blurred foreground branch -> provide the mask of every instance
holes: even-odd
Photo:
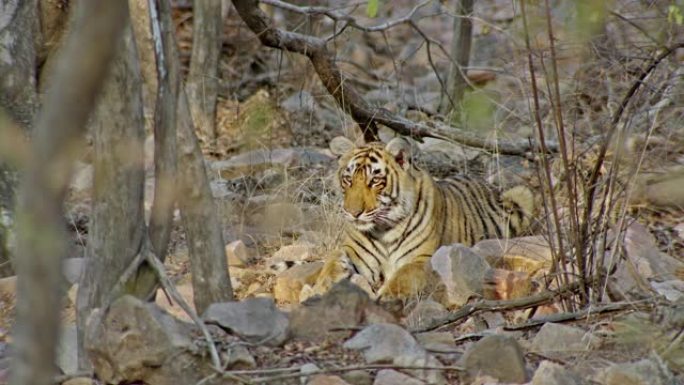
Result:
[[[400,134],[416,138],[433,137],[508,155],[525,155],[533,151],[539,151],[538,146],[528,140],[511,141],[486,139],[472,133],[461,130],[442,123],[427,124],[411,121],[382,108],[370,105],[348,81],[337,65],[333,53],[326,48],[327,39],[287,31],[274,27],[273,22],[266,14],[259,9],[257,0],[233,0],[234,6],[245,23],[259,39],[263,45],[307,56],[326,89],[335,99],[338,105],[360,125],[366,141],[377,140],[377,123],[382,124]],[[557,150],[557,144],[546,141],[547,150],[553,152]]]
[[[86,2],[79,3],[79,18],[57,62],[53,83],[44,100],[43,107],[36,121],[31,154],[21,188],[18,215],[19,232],[17,265],[19,277],[17,310],[14,345],[16,352],[11,384],[52,384],[61,308],[62,292],[61,262],[68,252],[66,229],[62,215],[62,203],[74,159],[79,155],[77,151],[89,116],[99,93],[125,23],[128,12],[127,2]]]

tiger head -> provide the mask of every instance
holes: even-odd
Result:
[[[386,146],[381,143],[371,143],[358,147],[347,138],[338,137],[332,140],[330,147],[333,153],[340,156],[338,174],[339,183],[344,194],[343,209],[346,219],[361,232],[377,231],[390,228],[411,214],[416,203],[416,181],[419,171],[412,163],[411,145],[405,138],[394,138]]]

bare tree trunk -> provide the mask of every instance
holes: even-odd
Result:
[[[447,95],[443,95],[439,111],[444,115],[450,115],[451,122],[460,108],[462,101],[464,92],[468,84],[465,69],[469,64],[472,38],[472,22],[470,18],[472,16],[474,0],[457,0],[457,10],[453,25],[453,35],[451,49],[452,60],[447,83]]]
[[[93,208],[89,233],[87,259],[77,298],[79,346],[83,346],[83,332],[87,318],[92,309],[105,305],[113,288],[142,247],[144,239],[147,235],[143,207],[144,189],[143,153],[144,125],[142,111],[141,79],[135,44],[129,17],[122,22],[125,26],[123,37],[114,43],[117,53],[92,121],[92,129],[94,140],[94,162],[95,166]],[[79,365],[86,368],[87,362],[80,349]]]
[[[179,82],[176,121],[177,125],[178,145],[179,184],[178,199],[188,244],[191,266],[195,308],[200,315],[211,303],[233,300],[233,295],[228,272],[221,224],[209,184],[204,161],[195,132],[187,97],[183,86]],[[168,60],[168,74],[175,74],[176,79],[180,79],[180,61],[171,18],[171,8],[168,0],[159,0],[159,16],[162,27],[166,34],[163,39],[173,42]]]
[[[193,48],[186,88],[191,113],[201,139],[211,148],[215,148],[216,133],[215,129],[216,105],[218,90],[218,67],[221,45],[222,25],[221,0],[195,0],[193,11]]]
[[[17,268],[19,273],[17,313],[15,325],[15,338],[16,358],[12,372],[11,384],[53,384],[55,349],[58,338],[62,293],[61,261],[68,253],[68,243],[62,213],[62,203],[74,159],[79,155],[78,149],[86,122],[102,84],[119,35],[124,25],[128,10],[126,2],[110,1],[99,2],[83,1],[79,3],[80,17],[57,62],[53,85],[47,93],[42,110],[34,127],[32,150],[21,191],[18,215],[19,230]]]
[[[40,34],[37,13],[37,0],[18,1],[14,0],[0,0],[0,5],[2,12],[0,19],[0,107],[6,111],[12,121],[28,131],[35,114],[37,106],[36,77],[36,44]],[[6,244],[7,239],[12,228],[1,219],[6,216],[10,218],[14,209],[15,193],[17,182],[16,171],[0,160],[0,278],[14,274],[14,270],[11,263],[10,251]]]
[[[165,260],[173,222],[173,211],[176,197],[177,151],[176,136],[178,92],[180,83],[179,70],[170,68],[168,59],[175,51],[175,40],[167,37],[173,35],[173,24],[163,25],[159,19],[158,8],[154,0],[150,0],[145,7],[138,7],[137,11],[147,11],[150,17],[145,17],[147,31],[136,31],[136,33],[150,35],[152,51],[144,54],[151,62],[156,63],[156,78],[153,83],[157,85],[157,96],[155,104],[154,131],[155,192],[148,231],[154,254],[161,262]],[[158,285],[158,279],[156,273],[145,260],[140,267],[134,279],[129,285],[135,293],[147,298],[154,298]],[[132,18],[144,19],[141,14]],[[140,41],[144,38],[140,36],[135,41]]]

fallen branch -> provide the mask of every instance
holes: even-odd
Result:
[[[457,366],[429,366],[407,365],[377,364],[372,364],[368,365],[358,365],[335,368],[331,368],[321,369],[305,373],[300,373],[301,367],[297,367],[284,369],[282,371],[296,372],[271,376],[258,377],[250,380],[247,383],[259,384],[267,382],[274,382],[289,379],[294,379],[302,377],[309,377],[322,374],[339,373],[360,370],[395,369],[396,370],[428,370],[451,371],[464,371],[464,368]],[[224,373],[228,374],[255,374],[272,373],[274,369],[266,369],[262,370],[250,370],[230,371]]]
[[[454,142],[503,154],[524,156],[539,150],[538,146],[527,139],[514,141],[492,140],[440,123],[430,125],[411,121],[382,108],[370,105],[353,87],[336,64],[334,56],[326,47],[327,40],[312,36],[283,30],[275,27],[272,20],[258,8],[258,0],[232,0],[237,12],[249,28],[265,46],[300,54],[307,56],[324,86],[335,99],[338,105],[360,125],[366,141],[377,141],[377,124],[382,124],[402,135],[418,138],[431,137]],[[557,144],[547,143],[547,151],[554,152],[557,148]]]
[[[611,303],[601,306],[590,306],[584,309],[578,311],[565,313],[559,313],[553,314],[526,322],[522,324],[503,327],[506,330],[522,330],[531,328],[552,322],[553,323],[565,322],[582,320],[595,315],[601,315],[627,310],[643,310],[653,308],[655,305],[652,298],[635,302],[631,301]]]
[[[575,282],[567,285],[556,291],[547,291],[536,295],[509,300],[481,300],[477,302],[465,305],[455,312],[449,314],[444,318],[437,320],[426,326],[411,329],[411,333],[417,333],[430,331],[453,323],[466,318],[477,312],[488,311],[505,311],[526,309],[546,304],[551,302],[560,296],[574,294],[580,287],[579,283]]]

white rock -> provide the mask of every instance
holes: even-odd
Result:
[[[431,267],[439,276],[446,289],[449,304],[461,306],[467,302],[473,296],[480,297],[483,292],[483,279],[490,266],[484,258],[474,253],[466,246],[459,244],[440,247],[433,255],[431,259]]]

